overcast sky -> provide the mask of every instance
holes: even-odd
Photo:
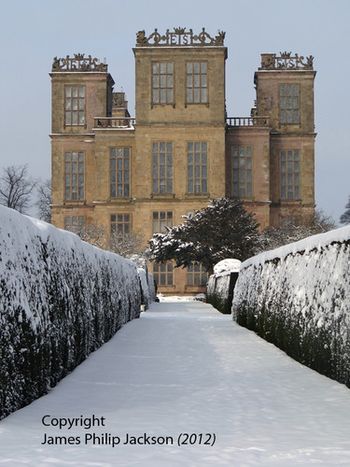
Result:
[[[150,34],[156,27],[162,32],[175,26],[183,26],[198,31],[204,26],[213,36],[219,29],[226,31],[225,44],[228,48],[227,75],[227,109],[230,116],[248,116],[254,100],[253,74],[259,65],[260,53],[290,51],[315,57],[314,67],[317,71],[315,87],[316,130],[318,134],[316,141],[316,205],[338,220],[350,194],[349,83],[350,69],[350,1],[346,0],[248,0],[192,0],[156,1],[84,0],[14,0],[2,2],[0,37],[1,50],[0,123],[0,166],[28,163],[31,175],[45,179],[50,177],[50,85],[49,74],[53,57],[82,52],[106,60],[116,84],[115,90],[124,89],[129,99],[130,113],[134,115],[134,60],[132,51],[137,31],[143,29]]]

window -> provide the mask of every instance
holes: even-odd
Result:
[[[207,142],[189,142],[187,147],[188,157],[188,193],[207,193]]]
[[[186,103],[208,103],[207,78],[207,62],[195,62],[191,63],[186,63]]]
[[[85,225],[85,217],[83,216],[66,216],[64,219],[64,229],[75,233],[79,235],[81,234]]]
[[[153,213],[153,233],[162,232],[166,232],[166,228],[164,227],[172,227],[173,225],[173,213],[170,211],[156,211],[154,212]]]
[[[192,286],[205,286],[207,282],[208,278],[208,274],[202,264],[201,264],[197,262],[193,262],[192,264],[188,266],[187,271],[187,285]]]
[[[84,153],[80,152],[66,152],[65,155],[65,200],[84,200]]]
[[[280,152],[281,172],[281,200],[295,200],[300,198],[300,159],[299,150],[284,150]]]
[[[128,213],[117,213],[119,214],[115,214],[111,215],[111,235],[119,237],[123,239],[127,237],[131,232],[131,215]]]
[[[280,124],[300,124],[300,108],[299,110],[300,89],[299,84],[280,84]]]
[[[235,145],[231,147],[232,187],[232,196],[236,198],[252,198],[252,146],[241,146]]]
[[[174,104],[174,67],[173,63],[169,62],[158,62],[152,64],[152,104]]]
[[[69,126],[76,125],[85,125],[85,86],[65,86],[65,125]]]
[[[111,148],[110,155],[110,189],[111,197],[129,197],[130,193],[130,148]]]
[[[158,286],[172,286],[173,284],[173,264],[170,262],[166,262],[164,263],[154,263],[153,266],[153,271],[154,279],[155,279]]]
[[[172,143],[168,142],[160,142],[156,143],[153,143],[152,154],[152,163],[153,193],[157,194],[166,193],[172,193],[173,185],[173,166]]]

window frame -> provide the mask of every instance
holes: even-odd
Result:
[[[173,222],[174,218],[173,211],[165,210],[160,210],[156,211],[152,211],[152,234],[159,233],[165,233],[166,231],[165,227],[173,227]],[[161,214],[165,213],[164,220],[166,222],[162,222],[161,215]],[[155,224],[157,224],[157,226],[155,229]],[[155,215],[157,215],[157,218],[155,218]]]
[[[159,61],[151,61],[151,106],[166,105],[175,105],[175,62],[168,60],[163,60]],[[165,90],[165,102],[161,102],[161,90]],[[165,76],[166,85],[163,87],[161,86],[162,76]],[[156,77],[159,77],[159,84],[157,87],[154,85]],[[171,100],[168,100],[168,91],[172,90],[172,96]],[[161,73],[161,68],[165,63],[166,69],[165,73]],[[172,77],[172,85],[169,87],[168,82],[169,77]],[[157,74],[154,69],[158,64],[159,71]],[[168,70],[168,65],[172,65],[172,70],[170,73]],[[158,102],[156,102],[156,90],[158,94]]]
[[[279,83],[279,126],[292,125],[296,125],[300,126],[301,122],[301,88],[300,83]],[[286,93],[282,93],[282,90],[287,87],[293,87],[298,90],[296,95],[293,94],[293,92]],[[290,119],[293,121],[288,121],[288,112],[291,115],[296,114],[297,118],[295,116]],[[292,103],[295,98],[297,101],[297,106],[295,107]],[[288,98],[290,102],[288,105]],[[283,103],[286,102],[286,104]]]
[[[65,151],[64,154],[64,201],[72,202],[81,201],[85,201],[85,183],[86,179],[85,174],[85,151]],[[71,162],[67,161],[67,156],[70,155],[72,159],[74,155],[78,155],[78,161],[73,161],[71,158]],[[81,175],[83,177],[82,190],[82,194],[80,192],[79,180]],[[82,172],[78,171],[80,170],[79,163],[79,157],[82,156]],[[77,171],[73,171],[73,162],[77,162]],[[67,172],[67,163],[70,163],[70,170],[71,171]],[[68,175],[70,179],[70,183],[71,184],[67,185],[67,179]],[[72,193],[77,193],[77,197],[75,198]],[[68,190],[68,186],[70,195],[67,196]],[[74,177],[76,177],[76,181],[74,184]]]
[[[254,146],[251,144],[234,144],[230,146],[231,181],[231,185],[230,188],[232,197],[236,199],[245,199],[249,200],[253,199],[254,193]],[[237,192],[235,193],[234,184],[237,183]],[[238,162],[237,167],[235,167],[235,158]],[[235,171],[237,174],[237,181],[235,178]],[[237,152],[237,156],[233,155],[236,150]],[[244,194],[242,194],[242,189],[244,186]],[[248,180],[248,175],[250,176],[250,180]],[[250,193],[248,189],[250,184]],[[241,168],[241,162],[243,163]]]
[[[301,156],[301,150],[297,148],[298,149],[282,149],[279,151],[280,179],[280,199],[282,202],[299,201],[301,200],[301,165],[302,161]],[[289,172],[288,169],[288,163],[293,163],[293,171]],[[288,160],[288,153],[292,153],[293,160]],[[291,177],[292,185],[288,184],[288,180],[289,176]],[[296,155],[298,156],[298,160],[294,160]],[[282,159],[284,155],[286,159],[284,162]],[[284,186],[284,181],[283,176],[285,176],[285,189]],[[288,187],[292,187],[292,191],[289,191]],[[289,193],[292,193],[292,197],[288,197]],[[297,184],[294,182],[297,177]],[[295,170],[297,162],[297,172]],[[283,169],[285,165],[286,170]]]
[[[110,233],[111,237],[115,233],[120,236],[122,240],[126,240],[128,234],[129,236],[132,232],[132,213],[128,212],[116,212],[111,214],[110,215]],[[118,229],[114,230],[113,226],[117,227],[118,226],[122,226],[122,231],[118,231]],[[124,219],[125,216],[128,216],[128,220],[127,223]],[[118,217],[118,216],[122,216],[122,218],[119,222]],[[126,233],[125,228],[127,224],[128,228]],[[113,220],[113,217],[115,217],[115,220]]]
[[[86,123],[86,85],[78,84],[65,84],[64,87],[64,128],[69,127],[82,127],[86,128],[87,124]],[[74,105],[73,106],[74,99],[78,99],[78,109],[73,109]],[[77,123],[73,123],[73,113],[77,113],[78,117],[77,118]],[[79,113],[83,114],[84,123],[79,123]],[[67,98],[70,98],[71,102],[71,108],[67,110]],[[73,96],[73,88],[78,88],[78,96]],[[82,88],[84,91],[84,96],[80,98],[79,92],[79,88]],[[71,96],[67,96],[67,89],[72,87]],[[83,109],[80,108],[80,101],[83,97],[84,102]],[[71,118],[70,119],[70,124],[67,120],[67,113],[69,113]]]
[[[154,278],[156,282],[158,287],[173,287],[174,285],[174,265],[172,261],[168,261],[164,262],[153,262],[153,278]],[[161,281],[162,275],[161,277],[162,274],[165,280],[166,281]],[[163,271],[160,269],[164,266],[165,270]],[[158,268],[159,266],[159,270],[156,270],[156,266]]]
[[[173,194],[174,184],[174,144],[170,141],[154,141],[152,142],[151,181],[152,185],[151,192],[154,195],[166,195]],[[164,164],[161,164],[162,156],[164,156]],[[161,150],[161,145],[164,145],[164,151]],[[170,168],[171,176],[167,176]],[[170,154],[168,151],[169,145],[171,148]],[[163,167],[164,174],[162,177],[162,167]],[[171,160],[171,164],[169,164],[169,160]],[[155,151],[155,146],[158,149]],[[164,185],[164,190],[161,189]]]
[[[201,263],[195,261],[191,263],[191,265],[186,268],[186,285],[189,287],[205,287],[208,281],[209,275]],[[196,282],[196,278],[200,279],[198,284]],[[194,269],[198,267],[199,265],[199,271]],[[205,283],[204,280],[204,275],[205,277]]]
[[[208,73],[208,61],[204,60],[197,61],[185,61],[185,105],[209,105],[209,96]],[[194,97],[195,89],[199,89],[199,101],[195,101]],[[206,89],[206,100],[202,100],[202,89]],[[199,73],[195,73],[194,68],[195,68],[195,64],[199,64]],[[195,86],[195,76],[198,76],[199,86]],[[191,90],[192,97],[192,101],[188,99],[188,91]],[[188,79],[190,75],[192,78],[192,82],[190,87],[188,84]],[[206,68],[205,73],[202,73],[202,65],[205,64]],[[202,86],[203,76],[205,76],[206,85]],[[192,72],[188,72],[188,66],[192,64]]]
[[[208,195],[209,191],[208,189],[209,161],[209,146],[207,141],[187,141],[187,194],[195,196],[198,195]],[[198,182],[195,181],[198,180],[198,176],[196,176],[197,167],[199,167],[199,177],[200,191],[196,191],[196,186],[198,186]],[[200,162],[196,164],[196,155],[199,154]],[[195,149],[198,144],[200,145],[200,153]],[[203,167],[207,168],[205,171],[206,173],[204,178],[203,174]],[[190,167],[192,167],[192,176],[190,176]],[[205,156],[205,164],[203,164],[203,156]],[[190,152],[190,145],[193,145],[193,148]],[[190,163],[190,156],[192,156],[192,163]],[[190,180],[192,180],[192,187],[190,187]],[[203,153],[203,147],[207,148]],[[205,180],[205,191],[203,184]]]
[[[129,146],[117,146],[115,147],[110,147],[109,158],[110,191],[110,197],[114,199],[127,199],[131,197],[131,175],[132,173],[131,166],[132,148]],[[121,184],[122,194],[118,194],[118,185],[119,187],[118,178],[119,169],[118,166],[118,160],[121,160],[121,176],[122,180]],[[125,177],[125,172],[128,172],[128,179],[126,184]],[[123,151],[122,157],[118,156],[118,151]],[[125,157],[125,151],[129,152],[126,160]],[[125,167],[125,163],[127,159],[127,169]],[[113,161],[115,165],[114,170],[112,165]],[[114,187],[114,195],[113,192],[113,185]],[[127,187],[127,193],[126,190],[126,185]]]

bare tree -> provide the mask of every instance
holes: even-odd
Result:
[[[291,243],[316,234],[323,233],[336,228],[336,224],[332,217],[327,215],[322,210],[316,210],[313,216],[306,220],[299,220],[287,217],[279,227],[269,227],[262,233],[263,245],[262,251],[269,249],[273,249],[286,244]]]
[[[95,224],[86,224],[81,226],[80,231],[76,232],[82,240],[100,248],[105,248],[105,231],[103,227]]]
[[[38,198],[36,204],[38,210],[38,214],[39,218],[47,222],[51,223],[51,198],[52,200],[51,191],[51,180],[47,180],[38,184],[37,191]]]
[[[18,166],[10,166],[3,168],[0,178],[0,204],[1,204],[10,208],[15,209],[22,213],[26,211],[30,206],[33,191],[36,185],[35,181],[29,177],[27,165],[22,165]]]
[[[349,195],[349,199],[345,207],[345,211],[344,212],[341,216],[340,219],[340,223],[344,225],[350,224],[350,197]]]
[[[122,256],[129,257],[135,255],[143,256],[143,236],[133,233],[126,234],[122,234],[115,232],[111,234],[109,249],[114,252]]]

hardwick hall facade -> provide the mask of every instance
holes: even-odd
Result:
[[[265,53],[261,55],[261,65],[255,73],[256,102],[250,117],[227,117],[225,108],[225,63],[227,56],[223,31],[212,37],[204,29],[198,35],[180,27],[161,35],[157,30],[148,36],[142,30],[138,34],[134,51],[136,69],[135,118],[130,116],[123,92],[113,92],[114,80],[108,72],[108,65],[94,58],[80,54],[54,59],[51,73],[52,93],[52,219],[56,226],[78,232],[87,225],[102,228],[104,247],[109,248],[113,235],[142,237],[145,248],[152,234],[182,222],[183,215],[206,206],[210,199],[226,196],[242,199],[247,209],[255,213],[261,228],[279,225],[284,218],[308,218],[314,213],[314,82],[313,57],[304,57],[285,52],[280,54]],[[150,265],[162,293],[196,293],[206,281],[206,274],[198,263],[187,269],[176,269],[170,263]]]

